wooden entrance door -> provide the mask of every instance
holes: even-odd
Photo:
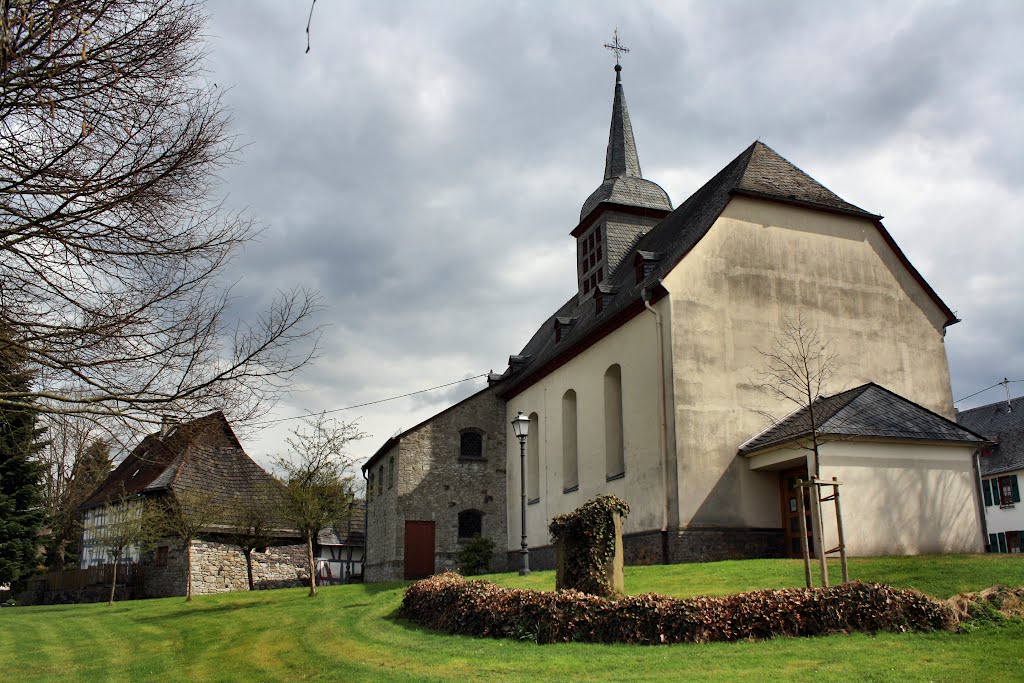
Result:
[[[435,570],[434,558],[435,548],[434,521],[420,521],[406,520],[405,525],[405,539],[404,544],[405,550],[404,579],[420,579],[432,575]]]
[[[800,521],[799,517],[798,492],[795,486],[796,479],[809,480],[807,466],[780,472],[780,482],[782,509],[782,517],[785,533],[787,553],[790,558],[802,558]],[[804,499],[805,529],[807,529],[810,554],[814,557],[814,541],[811,521],[810,506],[810,492],[808,488],[803,489]]]

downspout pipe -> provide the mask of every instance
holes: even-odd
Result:
[[[659,447],[661,452],[663,492],[661,533],[662,541],[662,564],[669,564],[669,555],[668,538],[670,497],[667,422],[666,411],[666,395],[663,323],[662,316],[651,304],[652,292],[646,287],[640,292],[646,308],[655,318],[657,345],[657,354],[659,365],[658,385],[659,389]]]

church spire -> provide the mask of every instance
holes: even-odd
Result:
[[[638,178],[642,176],[628,110],[621,80],[621,65],[615,64],[616,77],[611,122],[606,157],[604,179],[626,176]]]
[[[620,56],[630,50],[619,42],[617,28],[612,43],[607,43],[603,46],[615,54],[616,62],[614,69],[616,73],[612,113],[606,157],[605,179],[627,176],[640,178],[642,176],[623,88],[621,80],[621,71]]]

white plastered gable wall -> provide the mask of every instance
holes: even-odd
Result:
[[[756,350],[770,348],[783,320],[800,312],[831,340],[842,364],[831,393],[873,381],[949,419],[953,416],[950,382],[943,337],[944,314],[894,254],[871,221],[757,199],[734,197],[709,231],[664,279],[671,305],[671,364],[673,371],[674,424],[680,525],[777,527],[781,524],[777,473],[752,471],[736,449],[768,425],[757,410],[783,417],[796,407],[773,399],[756,384],[756,371],[762,361]]]

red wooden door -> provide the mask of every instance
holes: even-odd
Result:
[[[808,481],[807,467],[803,467],[780,472],[780,482],[782,505],[782,516],[786,539],[787,555],[791,558],[802,558],[800,517],[797,497],[799,493],[796,489],[795,484],[797,479]],[[814,557],[814,542],[810,511],[810,496],[809,489],[803,489],[804,499],[805,528],[807,529],[810,554]]]
[[[434,521],[418,521],[406,520],[405,525],[405,552],[404,579],[419,579],[432,575],[435,570],[434,557],[435,549]]]

